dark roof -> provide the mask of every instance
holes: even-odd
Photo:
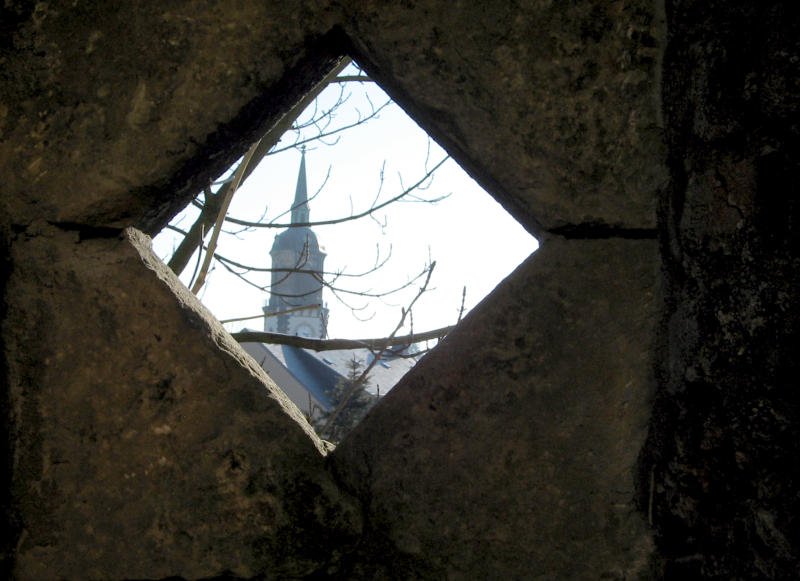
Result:
[[[308,206],[307,185],[305,158],[305,146],[301,146],[301,161],[299,170],[294,202],[291,211],[291,223],[296,224],[309,222],[310,218],[310,210]]]
[[[265,346],[286,368],[292,375],[310,391],[315,398],[328,408],[331,404],[331,394],[339,381],[347,377],[350,370],[348,363],[355,357],[364,367],[372,362],[372,354],[368,349],[340,350],[318,352],[291,346],[267,344]],[[367,391],[374,395],[384,395],[397,384],[402,377],[416,364],[416,358],[402,358],[386,355],[372,368],[368,376]]]
[[[272,252],[283,250],[291,250],[299,254],[303,253],[307,250],[310,254],[315,254],[320,253],[320,247],[315,233],[309,227],[290,227],[285,231],[276,236],[272,248]]]
[[[375,395],[380,391],[380,395],[384,395],[397,384],[404,375],[416,364],[416,358],[400,358],[385,353],[370,371],[368,378],[367,391]],[[349,362],[355,357],[365,367],[373,361],[373,354],[368,349],[354,349],[352,350],[338,350],[319,352],[308,351],[309,355],[324,363],[342,377],[346,377],[350,371]]]
[[[311,359],[305,354],[305,350],[290,346],[258,343],[259,347],[270,352],[296,380],[306,388],[323,407],[327,411],[332,408],[331,394],[333,389],[341,378],[335,371],[328,369],[323,365]]]

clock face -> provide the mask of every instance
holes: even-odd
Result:
[[[303,337],[313,337],[313,330],[311,326],[304,323],[297,326],[296,331],[296,335]]]

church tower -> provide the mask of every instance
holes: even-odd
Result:
[[[328,310],[322,301],[324,252],[322,252],[315,234],[306,224],[310,221],[308,202],[305,157],[305,148],[302,148],[301,159],[294,202],[291,209],[291,227],[276,237],[271,250],[272,266],[270,297],[264,308],[265,318],[265,331],[315,338],[326,338]]]

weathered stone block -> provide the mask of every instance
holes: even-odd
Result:
[[[149,239],[132,229],[113,237],[94,238],[49,227],[31,227],[18,236],[13,248],[14,269],[6,291],[15,303],[2,328],[9,354],[15,442],[14,506],[21,527],[16,570],[18,579],[112,579],[180,577],[197,578],[229,572],[243,577],[266,573],[270,578],[302,576],[315,570],[358,533],[359,517],[325,471],[324,447],[292,404],[149,250]]]
[[[233,163],[257,137],[320,79],[341,54],[332,54],[323,38],[331,26],[327,3],[318,1],[298,11],[297,2],[245,2],[221,5],[172,0],[146,6],[100,0],[76,5],[54,2],[19,7],[20,17],[3,21],[0,57],[4,74],[0,89],[0,174],[6,177],[0,207],[16,215],[17,224],[39,219],[121,226],[147,222],[152,225],[175,214],[199,190]]]
[[[8,197],[1,201],[24,222],[41,217],[53,221],[155,227],[245,151],[248,141],[277,119],[329,70],[335,59],[350,49],[409,111],[524,224],[533,229],[570,228],[577,224],[610,228],[653,228],[657,195],[667,182],[660,104],[660,77],[665,25],[660,2],[633,0],[606,2],[503,4],[432,2],[409,3],[247,2],[225,7],[175,0],[146,8],[105,1],[65,9],[56,3],[41,3],[18,19],[8,39],[15,58],[2,60],[7,79],[0,87],[0,167]],[[80,196],[59,197],[62,191],[81,192]]]
[[[652,349],[660,306],[658,245],[652,240],[567,241],[551,239],[480,304],[439,347],[411,371],[336,450],[331,458],[342,479],[365,503],[367,537],[360,560],[393,577],[454,578],[631,578],[648,575],[652,545],[645,517],[634,504],[637,456],[645,438],[654,386]]]
[[[361,59],[394,97],[474,175],[514,216],[529,228],[570,229],[577,225],[610,228],[654,228],[657,195],[668,182],[660,101],[661,56],[667,33],[662,3],[649,0],[616,0],[603,2],[526,2],[524,7],[512,2],[441,2],[391,3],[368,1],[345,4],[344,28],[355,47],[355,57]]]

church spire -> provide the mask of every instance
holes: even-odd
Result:
[[[291,208],[291,226],[276,236],[270,252],[273,268],[268,302],[265,306],[265,331],[321,338],[326,337],[328,309],[324,306],[322,294],[325,253],[320,247],[315,233],[305,224],[309,223],[309,215],[305,158],[305,147],[301,147],[301,159],[294,202]]]
[[[297,181],[295,197],[291,212],[291,223],[296,224],[309,223],[309,213],[307,189],[306,169],[305,162],[305,146],[301,146],[301,159],[299,172]]]

